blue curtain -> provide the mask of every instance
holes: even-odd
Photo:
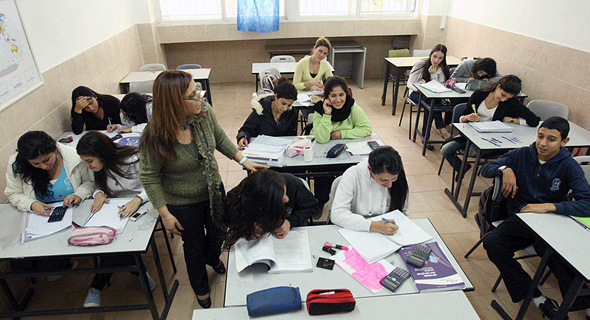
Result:
[[[238,31],[251,31],[263,33],[278,31],[279,29],[279,0],[238,0],[238,12],[237,21]]]

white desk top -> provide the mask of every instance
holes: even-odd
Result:
[[[363,298],[355,297],[356,303],[355,310],[348,313],[341,313],[318,316],[318,319],[326,320],[347,319],[429,319],[470,320],[479,318],[464,293],[460,291],[446,291],[429,293]],[[203,319],[214,320],[237,319],[248,319],[247,307],[236,307],[217,308],[207,309],[196,309],[193,313],[193,320],[199,320]],[[265,319],[300,319],[309,317],[305,303],[302,303],[302,310],[263,317]],[[301,292],[302,298],[308,293]]]
[[[566,261],[581,274],[585,281],[589,281],[590,277],[590,251],[587,245],[590,241],[590,231],[581,226],[568,216],[546,213],[541,214],[535,213],[520,213],[516,215],[562,257]]]
[[[453,90],[445,92],[439,93],[435,93],[431,91],[425,89],[419,86],[412,86],[417,90],[422,93],[423,96],[428,99],[463,99],[468,100],[474,92],[466,89],[463,87],[467,84],[462,83],[457,85],[461,88],[464,89],[465,93],[459,93]],[[529,96],[521,92],[516,96],[519,98],[525,98]]]
[[[393,58],[386,57],[385,60],[390,63],[397,68],[412,68],[415,63],[428,57],[391,57]],[[461,59],[454,56],[446,56],[447,66],[456,66],[461,63]]]
[[[477,131],[468,123],[452,123],[461,133],[481,150],[497,150],[514,149],[526,146],[528,146],[536,140],[537,131],[537,127],[532,127],[506,123],[508,125],[514,128],[513,133],[481,133]],[[567,147],[586,147],[590,146],[590,132],[577,124],[570,122],[570,131],[569,135],[570,140],[566,146]],[[489,139],[493,138],[502,142],[499,147],[489,142],[482,139],[482,138]],[[509,138],[517,138],[520,142],[513,143],[503,138],[503,136]]]
[[[136,71],[138,72],[130,72],[125,78],[120,81],[120,83],[125,83],[147,81],[155,80],[155,78],[163,71],[146,71],[142,72]],[[193,80],[204,80],[209,79],[211,68],[205,68],[201,69],[190,69],[180,70],[189,73],[193,76]]]
[[[69,143],[63,143],[61,144],[69,146],[75,148],[76,148],[77,144],[81,138],[81,137],[85,135],[88,131],[83,131],[83,132],[79,134],[75,134],[72,132],[65,132],[57,139],[58,141],[63,138],[72,137],[73,141]],[[97,130],[100,132],[106,135],[110,138],[111,138],[118,134],[117,131],[109,132],[105,130]],[[122,133],[123,138],[130,137],[139,137],[142,135],[141,134],[133,132],[129,133]]]
[[[115,97],[121,101],[127,94],[112,94],[110,95]],[[202,90],[198,92],[200,92],[201,98],[205,97],[206,91],[208,90]],[[142,93],[151,96],[153,96],[153,93]]]
[[[326,158],[328,151],[335,145],[339,143],[346,143],[362,141],[369,141],[373,140],[378,142],[381,146],[385,144],[377,133],[373,132],[371,136],[357,139],[345,139],[331,140],[327,143],[321,144],[316,141],[313,142],[314,160],[311,162],[305,162],[303,155],[299,155],[295,157],[290,158],[283,154],[283,156],[277,161],[266,161],[252,160],[258,163],[262,163],[272,167],[305,167],[327,165],[350,164],[355,164],[368,157],[369,156],[351,156],[348,152],[344,151],[336,158]],[[280,137],[287,139],[293,139],[297,137]]]
[[[258,74],[262,71],[271,68],[275,68],[282,74],[293,74],[295,71],[298,62],[277,62],[273,63],[267,62],[265,63],[252,63],[252,74]],[[331,66],[332,72],[335,69]]]
[[[115,240],[107,245],[83,247],[79,246],[69,246],[67,241],[73,229],[72,227],[58,233],[20,244],[20,234],[26,228],[26,218],[25,213],[19,211],[10,204],[0,204],[0,213],[3,218],[3,227],[0,231],[0,259],[23,258],[29,258],[61,256],[92,255],[114,253],[146,252],[159,214],[152,206],[150,202],[139,208],[144,210],[149,209],[148,213],[135,222],[129,221],[123,232],[117,235]],[[90,214],[90,207],[92,201],[87,200],[74,209],[73,220],[81,226],[85,223]]]
[[[394,294],[385,288],[374,294],[348,275],[339,266],[334,266],[334,270],[328,270],[315,267],[318,257],[331,258],[329,254],[321,250],[323,243],[327,241],[336,244],[347,245],[346,240],[338,233],[339,226],[333,225],[317,226],[304,227],[308,232],[312,257],[313,273],[268,274],[264,265],[256,265],[249,267],[238,274],[235,264],[235,253],[233,249],[229,252],[225,297],[225,306],[246,306],[246,297],[249,293],[277,286],[294,286],[300,288],[302,299],[305,300],[307,293],[314,289],[323,288],[349,288],[355,298],[361,298],[391,295],[418,293],[416,286],[412,280],[406,281]],[[466,284],[466,289],[473,289],[473,286],[437,232],[428,219],[415,219],[415,223],[426,232],[431,235],[448,258]],[[385,258],[389,262],[393,261],[395,265],[405,269],[405,265],[397,252]]]

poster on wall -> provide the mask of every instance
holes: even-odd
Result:
[[[43,84],[42,78],[33,56],[14,0],[0,0],[0,111]]]

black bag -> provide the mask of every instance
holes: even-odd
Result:
[[[494,229],[492,222],[505,219],[507,216],[507,207],[506,209],[507,200],[501,192],[502,186],[502,176],[499,176],[494,179],[494,184],[483,192],[482,193],[479,202],[479,209],[475,216],[476,223],[477,223],[480,230],[480,238]]]

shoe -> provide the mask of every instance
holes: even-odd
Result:
[[[212,304],[211,298],[209,295],[209,297],[203,300],[200,300],[198,297],[197,300],[198,304],[204,309],[206,309],[210,308]]]
[[[213,270],[218,274],[224,274],[226,273],[226,269],[222,261],[219,258],[218,263],[218,265],[216,266],[212,266]]]
[[[75,269],[78,267],[79,263],[77,260],[73,260],[69,262],[71,263],[70,264],[69,268],[66,269],[68,270]],[[47,281],[51,282],[59,280],[63,275],[57,275],[55,276],[49,276],[47,277]]]
[[[433,151],[434,150],[434,146],[432,145],[427,145],[426,148],[427,149],[431,151]]]
[[[89,308],[100,307],[101,295],[101,291],[97,289],[93,288],[90,288],[87,296],[84,303],[84,308]]]
[[[549,298],[546,298],[545,302],[541,303],[539,306],[539,308],[542,314],[543,318],[547,317],[549,319],[554,319],[556,314],[557,314],[559,307],[558,303],[554,300]],[[564,319],[565,320],[569,319],[570,318],[566,315]]]

